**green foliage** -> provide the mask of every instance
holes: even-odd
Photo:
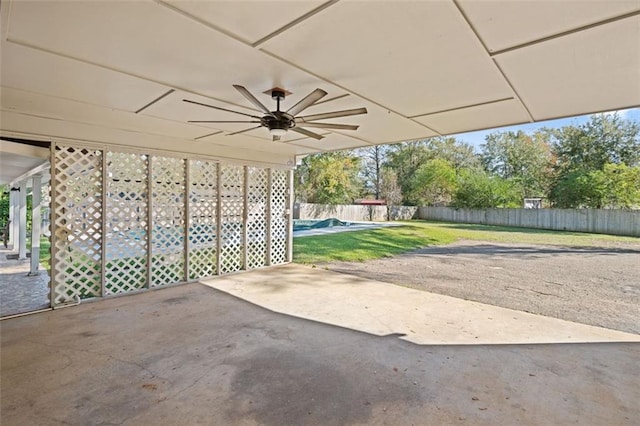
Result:
[[[417,170],[413,179],[411,191],[407,198],[417,205],[424,205],[428,206],[439,205],[446,205],[450,203],[456,190],[458,185],[456,171],[454,167],[449,161],[442,159],[432,159],[421,165]]]
[[[555,175],[549,193],[549,198],[554,206],[564,208],[636,208],[640,206],[638,177],[640,165],[640,124],[623,120],[617,115],[597,114],[592,115],[589,122],[581,126],[567,126],[552,133],[554,139],[553,150],[556,156]]]
[[[565,172],[554,184],[550,192],[550,198],[556,207],[563,208],[631,208],[640,206],[640,166],[630,167],[623,164],[605,164],[602,170],[592,170],[578,169]]]
[[[505,179],[509,179],[518,184],[522,191],[521,197],[532,197],[545,195],[548,188],[551,171],[551,150],[547,141],[548,133],[544,131],[537,132],[530,136],[521,131],[516,132],[496,132],[489,134],[481,148],[481,154],[482,162],[486,170]]]
[[[605,114],[595,114],[590,117],[590,121],[580,126],[567,126],[549,133],[553,136],[553,151],[557,158],[556,170],[561,173],[571,170],[604,170],[604,166],[609,163],[614,164],[625,164],[629,166],[640,165],[640,124],[623,120],[616,114],[611,115]]]
[[[4,227],[8,219],[9,219],[10,203],[9,189],[7,185],[0,185],[0,227]]]
[[[481,169],[478,168],[474,169],[464,170],[459,174],[458,183],[458,187],[453,199],[452,206],[460,208],[493,208],[497,207],[510,208],[521,207],[521,199],[520,195],[521,191],[517,184],[509,180],[497,176],[493,176]]]
[[[323,204],[350,204],[359,193],[360,183],[358,176],[360,163],[358,158],[347,152],[332,152],[327,153],[311,155],[304,158],[302,164],[296,171],[297,192],[295,197],[300,201]]]
[[[418,171],[424,164],[431,160],[442,160],[448,162],[456,171],[465,168],[478,166],[479,161],[471,146],[452,138],[435,137],[430,139],[393,145],[388,154],[387,166],[396,171],[398,178],[398,182],[402,190],[404,204],[414,205],[419,203],[419,198],[414,195],[416,191],[419,191],[418,184],[415,179]]]

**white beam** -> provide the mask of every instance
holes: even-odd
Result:
[[[31,241],[31,262],[29,275],[38,275],[40,246],[41,224],[41,175],[32,176],[32,218]]]
[[[18,230],[19,230],[18,237],[18,260],[26,260],[26,240],[27,210],[27,182],[28,181],[24,180],[19,183],[20,192],[19,190],[19,205]]]

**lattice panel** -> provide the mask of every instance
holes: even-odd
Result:
[[[247,202],[247,221],[246,225],[247,229],[247,239],[246,243],[247,249],[247,269],[252,269],[264,266],[266,263],[266,245],[267,219],[266,214],[268,191],[268,169],[248,167],[247,171],[248,175]]]
[[[288,207],[289,185],[289,171],[285,170],[272,169],[271,198],[270,208],[271,212],[271,258],[270,260],[272,265],[284,263],[287,261],[287,247],[289,227],[286,211]]]
[[[189,235],[189,279],[197,279],[217,274],[217,202],[218,193],[217,178],[218,164],[210,161],[191,160],[189,166],[190,180],[189,207],[190,222]]]
[[[244,220],[243,216],[244,210],[244,167],[230,164],[221,165],[221,240],[220,269],[222,273],[227,273],[240,270],[244,267],[244,251],[243,224]]]
[[[55,209],[52,213],[52,220],[55,225],[55,248],[52,263],[53,289],[52,306],[79,299],[101,296],[101,256],[102,234],[102,151],[56,145],[54,153],[54,166],[52,172],[52,179],[54,186]]]
[[[147,265],[148,215],[147,211],[148,187],[147,180],[148,164],[147,155],[130,153],[107,152],[107,194],[105,210],[106,218],[106,249],[105,286],[106,294],[113,294],[131,292],[145,287],[147,282]]]
[[[151,279],[150,286],[155,287],[185,281],[184,274],[184,246],[185,224],[185,159],[162,157],[153,157],[151,162],[152,210],[151,243]]]

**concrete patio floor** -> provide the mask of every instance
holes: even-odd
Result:
[[[112,424],[192,425],[197,424],[335,425],[352,424],[634,424],[639,417],[640,336],[612,331],[436,295],[298,265],[284,266],[124,297],[1,321],[1,425]]]

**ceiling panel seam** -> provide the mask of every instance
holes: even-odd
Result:
[[[465,22],[476,37],[484,49],[486,53],[502,76],[504,80],[508,85],[512,91],[517,101],[519,102],[526,112],[531,122],[535,121],[529,109],[525,104],[518,92],[505,73],[496,61],[492,56],[487,46],[482,38],[463,9],[460,5],[457,0],[451,0],[459,12]]]
[[[207,134],[197,137],[193,138],[193,140],[198,140],[212,136],[217,135],[223,133],[223,131],[218,131],[211,133]]]
[[[312,17],[331,6],[337,3],[340,0],[330,0],[323,4],[308,12],[279,28],[266,36],[251,44],[251,46],[255,48],[259,46],[269,40],[290,29],[304,21]]]
[[[2,85],[0,88],[9,89],[32,94],[56,100],[61,100],[90,106],[102,109],[107,109],[111,111],[115,111],[127,114],[133,114],[132,111],[115,108],[97,104],[88,103],[74,99],[56,96],[43,93],[30,91],[15,87]],[[142,116],[167,123],[174,123],[191,127],[208,128],[205,126],[193,125],[182,121],[171,119],[150,114],[141,114]],[[63,121],[67,121],[66,119],[60,118],[36,115],[32,115],[35,117]],[[19,112],[19,111],[8,109],[3,105],[0,110],[10,112]],[[160,99],[174,92],[172,90],[159,98]],[[76,121],[76,123],[85,123],[80,121]],[[30,115],[27,113],[21,113],[24,115]]]
[[[165,7],[170,10],[186,18],[196,22],[206,27],[222,34],[244,44],[248,46],[252,46],[251,41],[243,38],[229,31],[215,25],[196,16],[177,7],[162,0],[153,0],[157,5]]]
[[[174,89],[170,89],[161,95],[145,105],[136,111],[135,110],[135,114],[137,114],[146,109],[152,105],[158,102],[167,96],[175,92],[175,90]]]
[[[1,111],[12,113],[19,115],[55,121],[61,121],[67,123],[71,123],[90,126],[105,129],[113,129],[138,134],[157,137],[165,137],[176,138],[176,137],[161,133],[154,133],[123,127],[110,126],[105,124],[88,121],[71,120],[71,119],[55,117],[30,113],[22,111],[3,108],[1,108]],[[161,119],[165,121],[172,122],[174,120],[169,120]],[[191,140],[187,138],[178,138],[185,140]]]
[[[629,13],[594,23],[581,26],[576,28],[540,38],[495,51],[489,51],[490,55],[493,57],[506,53],[525,48],[542,43],[567,36],[580,32],[588,30],[619,21],[640,15],[640,10]]]
[[[257,110],[230,101],[217,98],[204,94],[179,86],[151,78],[142,76],[131,72],[109,66],[96,62],[76,57],[60,52],[55,51],[17,39],[9,38],[8,37],[7,42],[11,43],[57,56],[67,59],[98,67],[103,69],[139,79],[145,81],[164,86],[168,89],[173,89],[177,91],[181,91],[192,95],[199,96],[215,101],[256,112]],[[133,112],[129,110],[122,110],[120,111]]]
[[[307,69],[262,48],[258,49],[265,54],[270,56],[302,71],[316,78],[336,87],[375,105],[391,113],[393,113],[405,119],[412,121],[417,124],[438,135],[440,135],[439,133],[424,124],[410,118],[369,98],[362,95],[327,78],[319,75]]]
[[[456,111],[482,106],[503,102],[516,99],[513,97],[508,97],[506,98],[502,98],[500,99],[483,102],[457,107],[452,108],[438,111],[421,114],[409,117],[413,119],[418,118],[444,113]]]

